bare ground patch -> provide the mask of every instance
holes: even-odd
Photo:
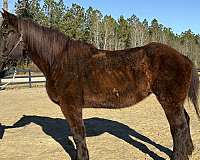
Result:
[[[69,129],[59,108],[48,99],[44,88],[34,88],[28,89],[8,90],[0,92],[0,115],[1,131],[0,135],[2,139],[0,139],[0,160],[53,160],[70,159],[69,155],[73,156],[74,152],[74,148]],[[166,119],[161,107],[154,96],[152,95],[138,104],[129,108],[117,110],[95,109],[84,109],[84,116],[87,133],[87,142],[91,160],[143,160],[152,159],[156,160],[165,159],[169,159],[172,147],[172,141],[167,120]],[[195,147],[195,150],[191,159],[196,160],[200,160],[200,123],[197,119],[193,107],[187,107],[187,110],[191,118],[191,127],[192,135]],[[15,127],[8,127],[13,125],[15,123]]]

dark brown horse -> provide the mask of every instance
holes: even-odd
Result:
[[[154,93],[164,110],[169,123],[174,145],[172,159],[177,160],[189,160],[188,156],[192,154],[193,149],[193,145],[190,133],[189,122],[189,116],[185,110],[183,105],[186,98],[189,97],[194,105],[198,117],[200,117],[200,112],[198,106],[198,91],[199,81],[196,70],[191,61],[187,58],[168,46],[163,44],[155,43],[151,43],[146,46],[116,51],[99,50],[92,45],[67,38],[59,31],[41,26],[28,19],[21,19],[12,14],[4,11],[3,16],[4,20],[2,24],[1,31],[3,34],[1,44],[3,55],[9,59],[13,57],[18,57],[24,53],[28,55],[44,74],[47,80],[46,85],[47,92],[51,100],[59,105],[71,129],[76,146],[78,160],[89,160],[88,150],[86,144],[85,133],[85,129],[82,117],[82,108],[86,107],[107,108],[113,109],[127,107],[133,105],[142,100],[150,94]],[[7,62],[2,62],[3,66]]]

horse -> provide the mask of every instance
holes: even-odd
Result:
[[[1,46],[2,54],[9,59],[13,57],[29,56],[44,74],[46,78],[46,90],[49,97],[54,103],[58,104],[70,127],[76,147],[76,156],[77,160],[89,160],[89,153],[87,148],[85,127],[83,122],[82,113],[82,108],[98,108],[117,109],[131,106],[139,102],[151,94],[155,94],[164,111],[169,123],[171,133],[173,140],[173,152],[171,158],[173,160],[188,160],[194,149],[190,131],[190,118],[184,107],[184,102],[187,98],[191,100],[196,111],[197,116],[200,118],[200,112],[198,104],[198,97],[199,81],[197,71],[193,63],[186,57],[174,49],[164,44],[152,42],[144,46],[115,51],[103,50],[98,49],[94,46],[85,42],[71,39],[55,29],[42,26],[31,20],[26,18],[20,18],[15,15],[3,10],[2,15],[3,19],[1,30],[2,35]],[[4,61],[0,65],[3,66],[8,62]]]
[[[0,70],[0,79],[15,73],[16,72],[16,68],[14,67],[10,67],[2,70]]]
[[[10,72],[11,69],[9,67],[8,69],[5,69],[0,71],[0,78],[3,78],[9,75],[12,74],[12,72]],[[14,73],[14,72],[13,73]]]

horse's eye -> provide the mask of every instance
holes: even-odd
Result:
[[[7,29],[8,25],[7,22],[6,24],[5,22],[4,27],[6,27]]]

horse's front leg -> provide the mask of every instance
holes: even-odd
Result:
[[[70,105],[66,103],[63,103],[63,100],[62,103],[60,105],[62,111],[70,127],[73,137],[74,141],[76,145],[77,153],[77,160],[89,160],[89,156],[87,147],[86,142],[86,136],[84,123],[82,117],[82,107],[77,105]]]

